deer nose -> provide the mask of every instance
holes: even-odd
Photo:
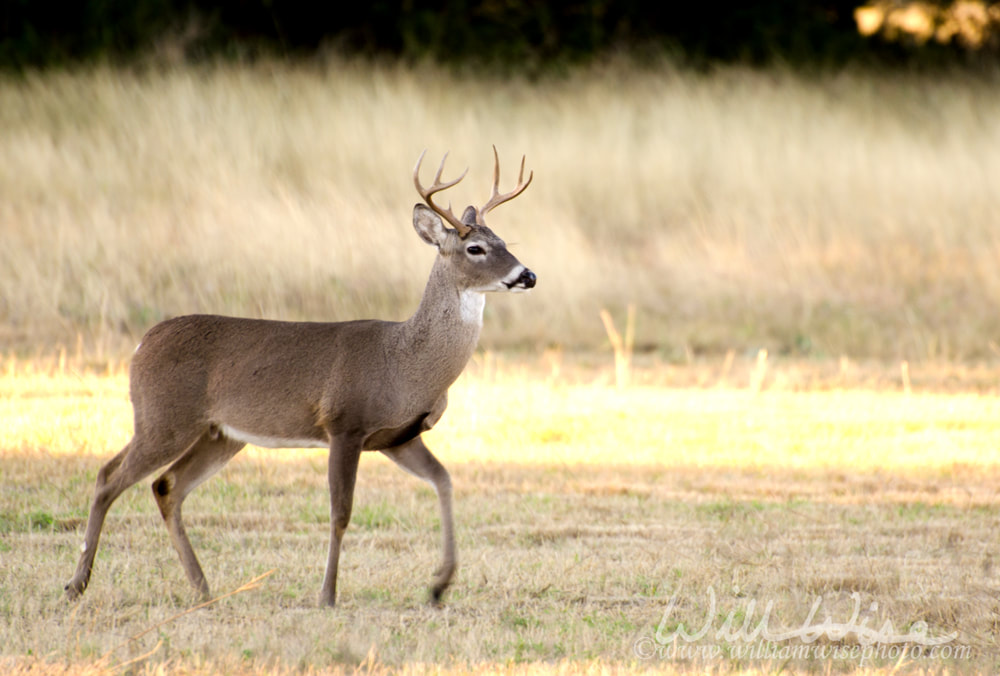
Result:
[[[517,279],[516,284],[522,286],[527,289],[533,288],[535,285],[537,277],[531,270],[525,269]]]

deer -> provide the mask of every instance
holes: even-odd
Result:
[[[438,497],[442,535],[442,563],[435,573],[429,600],[438,606],[457,569],[450,475],[420,437],[440,420],[447,406],[447,391],[460,375],[478,346],[487,292],[524,292],[534,288],[537,276],[509,252],[504,241],[485,225],[484,217],[496,207],[520,195],[532,181],[533,170],[525,181],[523,155],[516,188],[500,194],[500,161],[495,145],[492,194],[482,207],[468,206],[460,218],[434,201],[432,196],[461,182],[469,168],[452,181],[442,181],[446,152],[430,187],[423,187],[419,176],[426,149],[413,169],[413,182],[423,201],[413,207],[413,226],[420,239],[438,250],[416,313],[401,323],[374,319],[326,323],[281,321],[211,315],[186,315],[159,322],[144,335],[131,360],[129,393],[134,415],[134,434],[124,448],[99,469],[77,568],[64,590],[69,601],[79,598],[88,586],[102,528],[110,506],[125,490],[160,469],[167,467],[152,483],[153,496],[189,582],[204,599],[210,598],[209,586],[184,528],[181,509],[186,497],[249,444],[267,448],[324,448],[329,450],[327,473],[330,498],[330,542],[318,604],[334,607],[341,545],[351,517],[356,476],[362,451],[380,451],[402,469],[432,485]]]

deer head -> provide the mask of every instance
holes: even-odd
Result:
[[[414,206],[414,228],[424,241],[437,247],[441,256],[455,268],[457,278],[464,280],[462,288],[477,292],[496,291],[524,291],[535,286],[536,275],[521,264],[507,249],[505,242],[486,226],[484,216],[499,205],[516,197],[527,188],[533,177],[533,172],[524,180],[525,157],[522,158],[517,187],[510,192],[501,194],[499,190],[499,162],[496,146],[493,147],[495,161],[492,194],[483,207],[467,206],[460,220],[452,211],[450,203],[445,209],[434,202],[431,196],[455,185],[465,177],[468,168],[458,178],[446,182],[441,179],[447,154],[443,158],[431,186],[425,187],[420,183],[419,172],[426,150],[420,155],[413,174],[415,187],[426,203]],[[453,227],[447,228],[442,219]]]

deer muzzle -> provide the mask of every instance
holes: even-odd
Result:
[[[509,289],[514,290],[525,290],[533,288],[535,285],[537,277],[531,270],[524,268],[516,279],[512,282],[506,283]]]

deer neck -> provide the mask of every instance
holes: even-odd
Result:
[[[432,270],[419,307],[414,315],[401,325],[404,347],[413,360],[426,364],[429,368],[420,370],[448,382],[445,388],[459,376],[476,348],[481,330],[485,298],[484,293],[459,288],[454,282],[446,267],[447,263],[438,257]]]

